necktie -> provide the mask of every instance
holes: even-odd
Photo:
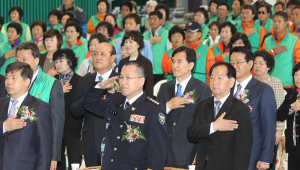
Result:
[[[237,90],[235,94],[234,95],[235,98],[239,99],[239,95],[242,87],[239,83],[237,86]]]
[[[125,103],[124,110],[126,110],[130,105],[130,103],[128,101]]]
[[[102,76],[98,76],[98,82],[102,82],[103,81],[103,77]]]
[[[215,105],[214,112],[214,119],[216,117],[220,109],[221,101],[215,101],[216,107]]]
[[[176,97],[182,97],[181,87],[182,87],[178,82],[177,87]]]
[[[9,115],[8,113],[8,118],[16,115],[17,110],[15,106],[18,102],[18,100],[13,100],[11,99],[12,104],[10,108]]]

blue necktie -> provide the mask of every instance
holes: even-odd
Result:
[[[177,87],[176,97],[182,97],[181,87],[182,87],[178,82]]]
[[[102,76],[98,76],[98,82],[102,82],[103,81],[103,77]]]

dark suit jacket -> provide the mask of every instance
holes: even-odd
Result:
[[[138,62],[143,63],[146,68],[147,72],[147,75],[146,80],[144,84],[143,90],[147,91],[146,92],[146,95],[150,97],[153,97],[154,78],[153,75],[153,69],[151,61],[139,53],[138,58],[137,56],[136,62]],[[123,59],[122,59],[119,64],[118,69],[118,73],[120,74],[125,63],[128,62],[130,57],[128,57]]]
[[[168,135],[168,157],[171,157],[173,161],[172,167],[183,168],[187,169],[188,165],[192,164],[194,157],[196,153],[196,144],[189,142],[186,136],[186,130],[188,126],[192,121],[196,106],[199,101],[204,100],[211,97],[211,92],[209,86],[201,81],[193,77],[192,76],[187,85],[183,94],[185,94],[196,89],[196,95],[197,99],[194,104],[186,104],[184,108],[179,108],[171,111],[166,115],[167,119]],[[157,96],[157,101],[165,106],[166,109],[166,103],[174,97],[175,97],[175,92],[176,80],[172,80],[161,85],[160,89]]]
[[[0,75],[0,98],[6,97],[4,96],[5,88],[5,80],[6,78],[2,75]]]
[[[52,127],[50,106],[46,103],[28,94],[21,105],[22,106],[28,106],[29,109],[34,108],[35,116],[39,118],[37,121],[30,122],[29,120],[26,120],[26,126],[22,129],[9,132],[3,133],[3,122],[7,119],[10,97],[0,99],[0,129],[1,145],[5,142],[4,150],[0,157],[1,167],[5,170],[15,170],[19,169],[26,170],[48,170],[50,166],[52,154]],[[18,120],[21,116],[17,113]]]
[[[249,102],[245,105],[250,105],[253,109],[251,113],[252,122],[253,128],[253,144],[249,166],[248,170],[252,170],[256,169],[257,162],[260,161],[268,163],[272,163],[274,147],[275,140],[276,120],[276,112],[277,108],[274,93],[272,87],[264,83],[259,81],[253,77],[248,84],[245,89],[248,89],[251,93],[248,98]],[[233,94],[233,87],[230,93]]]
[[[101,155],[101,143],[103,139],[104,136],[105,138],[105,125],[103,117],[87,111],[87,110],[83,108],[83,100],[91,86],[96,84],[95,80],[97,73],[92,73],[94,74],[88,74],[84,76],[79,79],[78,85],[74,99],[70,109],[73,115],[78,117],[83,116],[84,116],[84,123],[82,131],[83,148],[84,148],[83,154],[86,155],[90,154],[95,144],[98,154]],[[116,76],[118,76],[118,74],[114,72],[112,72],[110,76],[110,78]],[[110,94],[111,93],[106,93],[106,97],[109,98]]]
[[[92,86],[85,98],[84,106],[87,110],[104,117],[106,125],[106,143],[104,156],[102,166],[103,169],[108,170],[128,170],[139,169],[144,170],[148,169],[159,170],[163,170],[167,152],[167,135],[165,119],[163,108],[156,102],[152,99],[147,98],[145,92],[137,99],[125,110],[123,110],[126,97],[119,93],[115,93],[109,98],[105,100],[101,99],[101,96],[107,91],[104,89],[96,89]],[[140,131],[144,134],[147,141],[140,139],[130,143],[128,140],[121,140],[127,129],[125,122],[132,127],[138,127]],[[134,121],[135,116],[144,116],[144,121],[142,122]]]
[[[244,170],[248,169],[251,153],[253,137],[251,118],[249,107],[231,95],[227,99],[220,109],[215,120],[214,117],[214,97],[209,98],[206,100],[199,102],[196,108],[192,123],[190,125],[187,129],[187,136],[190,141],[197,142],[197,151],[196,170],[202,170],[205,162],[207,161],[207,170]],[[217,131],[211,134],[210,133],[210,129],[211,123],[215,121],[223,112],[226,112],[224,119],[233,120],[237,121],[238,125],[239,125],[237,129],[233,131]]]
[[[293,103],[297,100],[297,96],[298,94],[296,90],[297,89],[296,85],[293,89],[293,91],[287,94],[284,101],[277,111],[277,120],[279,121],[283,121],[287,120],[287,129],[285,130],[286,142],[286,149],[287,153],[297,153],[299,156],[300,152],[300,141],[298,137],[300,134],[300,129],[298,125],[300,124],[300,120],[298,117],[300,111],[297,111],[296,114],[296,136],[297,134],[296,143],[296,151],[295,149],[293,139],[293,124],[295,113],[294,113],[290,115],[289,112],[292,103]]]
[[[70,81],[69,82],[71,86],[72,84],[72,88],[69,93],[64,93],[65,107],[65,122],[64,131],[63,135],[65,139],[66,137],[71,138],[80,138],[81,136],[81,131],[83,119],[83,116],[78,117],[73,115],[70,108],[72,103],[75,96],[76,90],[77,89],[79,80],[81,76],[77,75],[79,74],[74,73]],[[57,75],[54,77],[58,79],[59,75]]]

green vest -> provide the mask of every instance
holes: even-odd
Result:
[[[18,39],[22,42],[26,41],[25,37],[27,32],[28,25],[20,21],[20,23],[19,23],[22,27],[23,31],[21,37]],[[7,26],[12,22],[9,22],[3,25],[5,32],[6,34],[7,32]]]
[[[117,26],[123,25],[122,24],[123,18],[119,18],[118,20],[117,18]]]
[[[59,23],[58,25],[54,26],[53,29],[57,29],[61,34],[61,29],[64,27]],[[52,29],[52,26],[47,26],[47,31],[51,29]]]
[[[87,39],[81,36],[80,38],[80,42],[81,41],[85,44],[87,45],[88,41]],[[66,39],[66,34],[64,34],[66,33],[62,34],[63,40],[63,45],[66,44],[67,46]]]
[[[113,36],[112,40],[117,40],[121,38],[123,38],[123,37],[125,33],[125,29],[124,29],[118,33],[117,34]]]
[[[260,25],[256,25],[254,23],[252,28],[255,28],[257,30],[256,33],[255,33],[247,38],[249,39],[249,40],[252,47],[251,51],[253,52],[253,53],[259,49],[260,43],[260,33],[261,27]],[[242,24],[240,23],[241,24],[237,24],[236,29],[237,27],[237,32],[244,33],[243,30]]]
[[[0,33],[0,44],[8,42],[7,35],[6,35],[1,32]]]
[[[209,19],[209,23],[207,24],[208,26],[211,22],[216,21],[217,21],[218,17],[217,13],[214,17],[211,17],[210,15]]]
[[[228,21],[232,23],[234,25],[239,24],[241,21],[241,15],[239,14],[240,15],[236,18],[235,19],[234,21],[232,18],[232,14],[230,15],[228,15],[226,21]]]
[[[214,45],[213,49],[214,53],[214,57],[219,56],[217,55],[222,55],[222,52],[220,48],[216,45]],[[229,63],[229,56],[225,57],[224,61],[228,63]]]
[[[206,83],[206,59],[207,53],[209,49],[209,47],[203,44],[200,44],[195,51],[195,52],[200,54],[200,57],[196,62],[194,69],[192,70],[192,74],[194,78],[198,79],[205,83]]]
[[[201,42],[205,42],[203,41],[207,38],[207,34],[209,33],[209,27],[207,25],[203,24],[202,26],[201,33],[202,33]]]
[[[113,45],[115,48],[115,43],[113,41],[109,40],[109,44]]]
[[[80,67],[81,63],[86,57],[86,55],[88,51],[88,49],[86,45],[72,45],[72,48],[71,48],[75,54],[76,57],[78,57],[77,65],[75,69],[75,73],[77,73]],[[63,44],[61,48],[62,49],[70,49],[68,44],[67,42]]]
[[[95,16],[91,16],[92,21],[93,25],[93,26],[97,26],[101,21],[98,19],[97,15],[93,15]]]
[[[268,19],[264,26],[263,25],[264,29],[268,29],[269,31],[270,32],[273,26],[273,20],[269,18]],[[261,21],[257,19],[254,23],[254,25],[262,26],[261,25]],[[266,34],[268,33],[267,31]]]
[[[160,28],[158,32],[158,36],[161,37],[162,37],[162,41],[154,44],[152,44],[151,51],[152,49],[153,59],[153,74],[164,74],[163,72],[161,63],[163,55],[166,50],[166,46],[168,38],[168,31],[162,28]],[[150,30],[149,32],[142,34],[144,35],[144,39],[149,41],[152,37],[152,31]]]
[[[161,28],[163,28],[169,31],[169,30],[175,25],[166,21],[164,26]]]
[[[270,75],[278,78],[282,82],[283,86],[293,86],[293,81],[292,70],[294,66],[294,62],[293,53],[295,44],[298,38],[298,37],[295,36],[287,32],[285,36],[281,41],[279,45],[280,46],[286,45],[288,47],[286,52],[281,53],[276,55],[274,59],[275,59],[275,64],[273,70],[269,73]],[[268,51],[273,48],[278,45],[277,44],[273,37],[271,36],[270,36],[265,39],[266,50]]]
[[[14,57],[6,59],[4,64],[0,67],[0,74],[4,76],[6,75],[5,72],[6,67],[11,63],[15,62],[16,61],[16,57]],[[5,42],[7,43],[0,44],[0,57],[4,57],[2,56],[4,55],[11,50],[12,50],[11,46],[9,42]]]
[[[38,74],[35,81],[34,82],[30,91],[30,95],[31,95],[42,100],[43,101],[49,103],[50,98],[50,94],[54,83],[56,79],[55,78],[50,76],[43,72],[41,67],[39,66],[38,65],[39,71],[38,69]]]
[[[146,17],[144,16],[143,15],[141,22],[141,27],[145,25],[145,21]]]
[[[169,58],[171,58],[172,54],[175,50],[176,49],[172,48],[166,51],[166,52]],[[172,80],[176,78],[174,77],[173,74],[168,73],[166,74],[167,76],[167,81],[171,81]],[[183,45],[185,44],[181,45],[178,47],[184,46],[186,45]]]

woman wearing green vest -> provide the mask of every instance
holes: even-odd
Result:
[[[229,49],[232,49],[235,47],[242,46],[248,48],[250,51],[251,49],[251,45],[249,40],[248,39],[247,35],[243,33],[235,33],[237,34],[233,34],[232,38],[230,40],[229,45],[228,43]],[[230,51],[230,55],[231,57],[231,52],[232,50]]]
[[[214,21],[217,21],[218,18],[217,13],[217,7],[220,2],[218,1],[220,0],[212,0],[209,2],[210,14],[209,19],[209,23],[207,24],[209,24]]]
[[[31,25],[30,28],[33,38],[30,40],[28,41],[34,42],[35,42],[35,43],[38,47],[40,51],[40,52],[45,51],[45,47],[43,43],[43,36],[47,29],[47,24],[43,21],[36,20],[38,21],[34,21]]]
[[[11,22],[4,24],[1,30],[2,33],[5,34],[7,33],[7,28],[8,24],[12,22],[16,22],[20,24],[22,26],[23,30],[21,37],[19,39],[21,42],[30,40],[31,39],[31,35],[29,26],[26,24],[20,21],[23,15],[23,11],[21,7],[19,6],[14,6],[10,8],[9,13],[10,18]]]
[[[229,44],[230,40],[232,37],[237,31],[235,27],[232,23],[227,21],[227,22],[221,24],[220,29],[220,33],[222,40],[223,41],[217,44],[212,47],[215,59],[215,62],[225,62],[229,63]]]
[[[209,28],[206,24],[210,23],[209,22],[208,14],[207,10],[206,10],[203,8],[197,8],[194,13],[194,18],[195,22],[198,22],[201,26],[202,29],[201,30],[202,35],[201,38],[201,42],[204,42],[205,38],[206,39],[209,32]]]
[[[212,47],[213,45],[218,43],[222,41],[220,36],[219,33],[219,28],[221,24],[217,21],[213,21],[209,26],[209,35],[203,42],[203,44],[209,46],[207,47]]]
[[[120,31],[117,26],[116,17],[114,14],[110,13],[108,15],[107,13],[104,19],[105,22],[109,22],[113,27],[114,32],[113,33],[111,37],[111,38],[115,35],[119,33]]]
[[[0,74],[4,76],[5,76],[5,70],[7,66],[8,65],[16,61],[15,52],[14,48],[15,49],[18,46],[21,41],[19,39],[22,35],[23,30],[22,26],[19,23],[13,22],[7,25],[7,36],[8,42],[0,44],[0,63],[1,63],[4,65],[0,65]]]
[[[114,30],[113,31],[113,27],[110,23],[106,22],[102,22],[98,24],[96,28],[96,32],[99,33],[103,34],[109,41],[110,44],[114,46],[115,46],[115,44],[113,41],[112,43],[111,36],[112,35]]]
[[[163,71],[166,75],[167,79],[167,81],[170,81],[176,78],[172,75],[172,60],[171,62],[172,53],[180,46],[184,46],[185,34],[183,30],[183,29],[176,25],[170,29],[168,38],[169,40],[172,44],[172,48],[164,52],[163,57],[161,63]]]
[[[265,33],[269,33],[271,30],[273,26],[273,21],[270,17],[269,19],[271,13],[271,9],[269,5],[265,4],[261,4],[263,5],[259,5],[257,10],[258,18],[254,23],[255,26],[256,24],[260,26],[263,26],[265,30]]]
[[[58,74],[58,73],[54,67],[53,55],[57,50],[61,48],[63,41],[63,39],[61,35],[57,29],[50,29],[44,34],[43,38],[43,42],[47,51],[46,53],[40,55],[39,64],[41,67],[44,73],[46,73],[51,76],[53,77]]]
[[[133,5],[130,1],[126,0],[127,1],[123,1],[120,5],[120,9],[122,17],[121,19],[120,17],[117,21],[117,25],[120,30],[123,30],[123,19],[125,16],[131,13],[133,9]]]
[[[47,30],[54,29],[58,29],[56,30],[61,31],[62,26],[63,27],[60,23],[62,18],[62,15],[60,11],[56,10],[51,10],[53,11],[50,11],[48,15],[48,19],[50,23],[50,26],[47,27]]]
[[[60,31],[62,35],[63,33],[63,36],[65,32],[64,28],[66,24],[68,19],[70,18],[74,18],[74,15],[72,13],[66,12],[62,15],[62,18],[61,23],[62,27]]]
[[[156,4],[155,10],[156,10],[160,11],[163,15],[163,21],[162,28],[166,29],[164,30],[169,30],[175,25],[169,22],[169,7],[165,4],[161,3],[157,5]]]
[[[99,23],[104,21],[105,15],[108,13],[109,9],[109,4],[107,0],[98,0],[97,5],[98,14],[96,15],[91,16],[91,17],[87,25],[87,33],[91,34],[96,33],[96,27]]]
[[[66,23],[67,26],[67,24],[73,22],[71,23],[76,23],[80,25],[80,23],[78,19],[76,18],[69,18]],[[82,35],[80,37],[80,41],[82,41],[86,46],[88,41],[88,40],[82,36],[84,36],[84,34],[82,31]],[[62,33],[63,41],[64,39],[63,44],[64,44],[68,43],[66,41],[67,37],[65,32],[63,35]],[[65,30],[66,32],[66,27]]]
[[[61,48],[64,49],[72,49],[78,59],[78,64],[76,68],[75,69],[75,73],[77,73],[81,63],[86,57],[88,50],[87,46],[80,40],[80,38],[82,35],[82,29],[80,25],[80,24],[74,22],[70,22],[65,25],[66,34],[66,43],[63,44]]]

